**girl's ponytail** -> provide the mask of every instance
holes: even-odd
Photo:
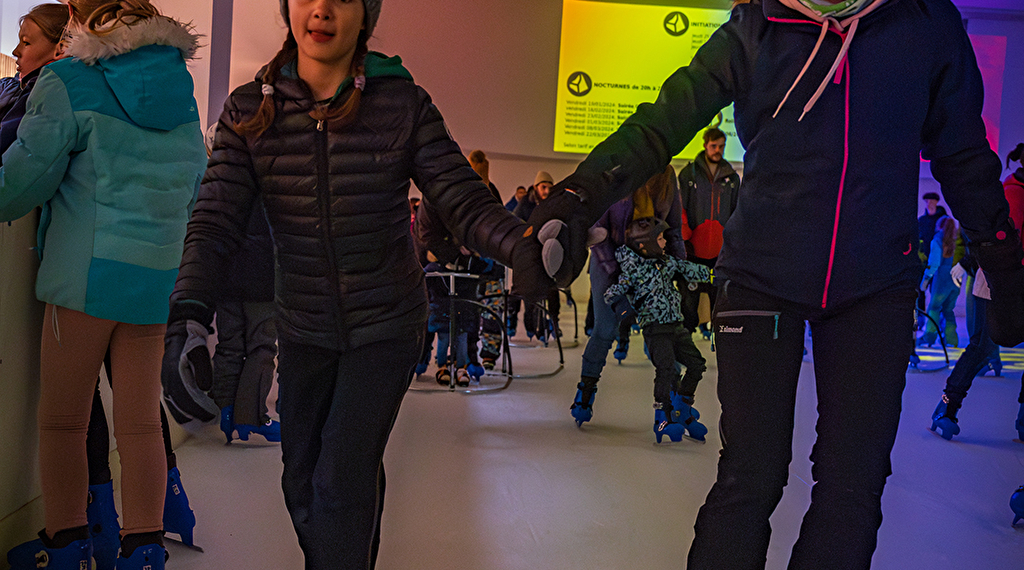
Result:
[[[252,136],[257,138],[263,134],[274,122],[276,111],[273,86],[280,74],[282,68],[296,57],[297,49],[297,43],[290,31],[281,49],[270,62],[265,73],[262,78],[263,87],[262,91],[263,97],[259,107],[253,117],[245,121],[233,124],[234,131],[244,136]]]

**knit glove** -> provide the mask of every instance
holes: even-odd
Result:
[[[161,376],[164,399],[177,422],[184,423],[196,419],[206,423],[219,415],[219,409],[205,392],[212,387],[212,365],[206,342],[207,337],[212,331],[213,310],[200,303],[188,302],[177,302],[172,306],[165,336],[165,350],[162,362]]]
[[[1024,341],[1024,251],[1019,233],[1008,224],[995,233],[995,239],[973,241],[969,246],[979,265],[983,271],[991,292],[991,299],[987,307],[987,323],[989,335],[993,341],[1002,346],[1012,347]]]
[[[612,310],[620,322],[631,318],[636,315],[636,311],[628,300],[625,295],[620,294],[612,298],[609,303]]]
[[[588,257],[588,230],[593,223],[579,193],[566,187],[563,182],[552,188],[548,198],[538,204],[527,221],[543,247],[543,262],[545,270],[558,287],[567,288],[584,268]]]
[[[951,268],[950,273],[951,278],[956,287],[961,288],[963,280],[967,273],[966,269],[959,263],[957,263]]]
[[[528,303],[534,303],[543,301],[555,284],[545,270],[542,258],[542,245],[529,231],[525,236],[519,239],[512,251],[512,294],[521,297]]]

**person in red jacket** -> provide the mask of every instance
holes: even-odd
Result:
[[[723,229],[736,207],[740,188],[740,177],[724,156],[726,145],[726,134],[718,128],[710,127],[703,133],[704,149],[691,163],[680,171],[679,184],[683,207],[682,234],[686,244],[688,260],[713,268],[723,245]],[[687,309],[687,327],[693,330],[698,326],[696,311],[701,293],[709,295],[710,307],[713,311],[717,289],[709,284],[700,283],[695,290],[687,292],[684,305]],[[701,331],[707,337],[711,336],[706,324],[700,324]]]

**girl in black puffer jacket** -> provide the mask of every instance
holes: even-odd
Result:
[[[165,358],[165,381],[174,383],[190,320],[209,326],[226,263],[245,235],[245,222],[254,200],[263,201],[275,243],[284,496],[306,559],[306,568],[369,568],[375,564],[385,483],[381,457],[421,347],[428,312],[423,272],[414,253],[407,200],[412,180],[461,243],[524,274],[522,281],[543,294],[553,284],[541,267],[539,242],[488,191],[451,138],[436,107],[396,59],[367,52],[366,42],[379,15],[380,1],[312,3],[281,0],[281,13],[291,29],[283,48],[252,82],[234,90],[220,119],[210,161],[189,226],[178,280],[172,297]]]

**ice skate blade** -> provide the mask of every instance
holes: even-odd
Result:
[[[166,541],[170,541],[181,545],[192,550],[202,553],[204,552],[204,549],[197,545],[193,544],[189,544],[179,539],[173,537],[169,535],[165,534],[163,538]]]

